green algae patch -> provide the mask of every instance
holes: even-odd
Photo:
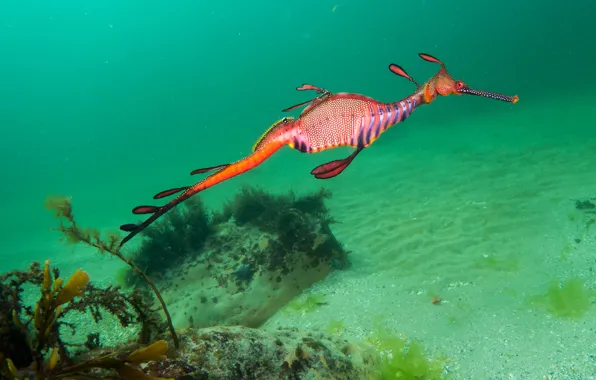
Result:
[[[545,310],[556,317],[566,319],[578,319],[587,313],[591,307],[593,302],[592,300],[596,295],[596,291],[586,287],[584,283],[580,278],[575,277],[567,280],[561,283],[555,282],[550,285],[546,293],[530,297],[528,301],[530,306],[544,309]]]
[[[293,312],[303,314],[309,313],[314,311],[320,307],[327,304],[323,295],[319,295],[310,293],[304,297],[299,296],[295,298],[286,305],[282,310],[286,314]]]
[[[376,368],[377,372],[376,380],[388,380],[392,379],[409,380],[421,379],[430,380],[449,379],[448,368],[449,360],[442,356],[431,357],[427,356],[425,349],[421,342],[397,336],[390,331],[381,327],[377,327],[377,331],[368,338],[366,343],[372,346],[377,350],[379,357]]]
[[[333,335],[341,335],[344,330],[345,323],[341,320],[334,320],[330,321],[328,326],[326,330],[327,333]]]

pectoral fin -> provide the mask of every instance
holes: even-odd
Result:
[[[364,148],[358,148],[349,156],[343,159],[335,160],[321,165],[313,169],[311,172],[317,179],[327,179],[332,178],[338,175],[343,172],[360,152]]]

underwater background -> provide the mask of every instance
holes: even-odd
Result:
[[[333,272],[305,291],[325,297],[317,309],[306,313],[275,313],[262,328],[326,329],[334,323],[342,336],[365,339],[380,321],[395,333],[421,340],[428,350],[449,356],[451,377],[458,379],[588,379],[596,377],[596,273],[596,227],[590,205],[596,204],[596,114],[595,25],[596,3],[583,1],[573,3],[526,1],[283,1],[229,2],[91,1],[5,1],[0,6],[1,91],[0,194],[3,204],[0,247],[0,272],[27,268],[31,262],[48,259],[65,274],[82,267],[96,284],[112,284],[124,264],[91,249],[59,243],[53,218],[43,207],[46,195],[71,196],[79,223],[115,232],[121,224],[136,221],[131,207],[152,202],[151,196],[164,189],[194,183],[190,170],[235,161],[247,155],[265,129],[284,115],[279,111],[309,98],[294,88],[306,82],[337,92],[353,92],[392,102],[411,94],[415,86],[387,70],[388,63],[397,63],[421,83],[439,69],[416,56],[421,51],[443,60],[452,76],[474,88],[520,96],[516,105],[472,97],[446,97],[419,109],[405,122],[389,130],[336,178],[320,181],[308,174],[316,165],[346,156],[347,148],[308,155],[284,148],[258,168],[200,194],[207,208],[217,210],[247,184],[275,194],[293,191],[300,195],[324,187],[334,194],[326,203],[336,223],[331,225],[334,236],[350,253],[351,268]],[[560,282],[576,288],[555,294],[553,303],[537,308],[533,300]],[[569,317],[560,308],[580,308]],[[587,302],[573,302],[587,294]]]

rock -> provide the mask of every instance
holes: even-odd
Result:
[[[254,187],[245,187],[218,212],[208,212],[199,198],[190,199],[147,229],[139,249],[129,257],[151,277],[167,304],[175,328],[235,325],[258,327],[295,297],[336,270],[348,268],[351,264],[346,250],[333,234],[331,226],[335,222],[324,202],[332,195],[325,189],[298,197],[293,194],[275,195]],[[145,285],[132,269],[119,276],[123,283],[137,287]]]
[[[238,326],[196,329],[190,328],[180,332],[181,346],[179,351],[171,353],[165,361],[152,363],[145,369],[150,376],[171,377],[177,380],[245,380],[316,379],[353,380],[374,378],[375,353],[365,346],[329,334],[310,332],[303,332],[293,329],[280,329],[274,332]]]
[[[219,325],[241,325],[249,327],[258,327],[290,301],[317,282],[325,278],[331,271],[348,267],[347,253],[333,236],[329,226],[317,218],[299,213],[297,225],[305,229],[297,235],[309,239],[301,245],[295,245],[295,250],[280,243],[283,239],[277,234],[261,230],[251,225],[238,226],[234,221],[219,224],[213,234],[208,238],[202,253],[166,274],[167,281],[171,285],[163,289],[162,294],[168,305],[176,328],[190,327],[189,318],[195,328]],[[184,267],[184,276],[174,273]],[[156,281],[161,289],[163,281]]]

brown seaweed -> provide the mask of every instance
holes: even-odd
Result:
[[[63,319],[71,311],[90,311],[96,322],[101,318],[100,307],[117,316],[123,326],[136,321],[126,309],[131,304],[137,312],[147,308],[142,304],[138,304],[138,299],[126,297],[116,286],[103,289],[92,286],[87,273],[79,269],[65,282],[57,269],[50,267],[50,262],[46,261],[42,270],[40,263],[33,263],[27,272],[16,270],[0,276],[0,374],[0,378],[17,379],[95,379],[99,377],[92,371],[103,370],[112,370],[118,373],[120,378],[128,380],[141,379],[149,379],[142,371],[138,365],[149,361],[164,360],[168,347],[167,342],[160,340],[146,347],[131,352],[115,351],[96,357],[81,359],[70,353],[68,349],[69,344],[63,340],[59,333],[61,325],[73,329],[77,327]],[[40,296],[34,307],[24,305],[22,298],[23,287],[26,283],[40,288]],[[144,312],[138,315],[137,321],[147,317]]]

